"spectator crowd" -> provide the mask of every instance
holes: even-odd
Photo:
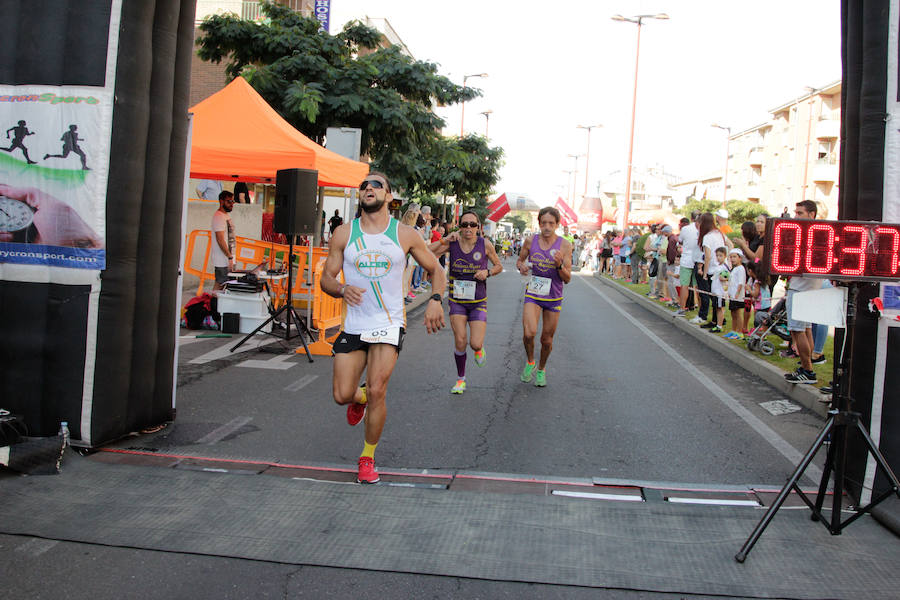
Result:
[[[669,306],[676,317],[689,318],[690,323],[731,340],[753,342],[768,334],[776,314],[783,314],[790,340],[779,354],[784,358],[797,359],[797,368],[784,376],[792,384],[814,384],[818,382],[813,366],[827,362],[824,352],[829,327],[793,318],[792,297],[797,292],[814,290],[830,284],[825,280],[794,276],[783,284],[763,271],[764,236],[767,216],[763,214],[741,224],[739,232],[728,226],[729,213],[723,207],[714,213],[694,211],[690,216],[681,218],[676,230],[672,225],[664,223],[651,224],[648,231],[633,227],[582,236],[577,264],[603,276],[633,284],[648,284],[647,296]],[[810,200],[797,203],[793,217],[799,219],[816,219],[816,204]],[[821,389],[828,393],[830,386]]]

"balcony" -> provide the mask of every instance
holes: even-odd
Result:
[[[763,151],[762,147],[755,147],[751,149],[749,154],[748,163],[751,166],[761,166],[763,163]]]
[[[816,139],[837,139],[840,134],[840,119],[827,118],[818,121],[816,125]]]
[[[815,182],[836,182],[838,179],[838,165],[835,157],[826,157],[828,158],[818,159],[815,163],[812,170],[812,180]]]

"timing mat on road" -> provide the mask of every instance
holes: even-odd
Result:
[[[701,506],[654,502],[602,501],[590,498],[431,489],[421,487],[367,486],[299,477],[278,477],[106,463],[72,455],[68,457],[59,476],[31,477],[4,476],[0,481],[0,529],[1,533],[160,551],[231,557],[284,563],[511,581],[741,597],[834,598],[891,598],[900,588],[900,542],[872,519],[865,517],[834,538],[804,510],[780,510],[743,565],[732,558],[763,514],[760,509],[730,506]]]

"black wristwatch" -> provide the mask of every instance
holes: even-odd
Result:
[[[438,303],[442,303],[442,295],[438,293],[435,293],[431,295],[430,300],[434,300],[440,302]]]

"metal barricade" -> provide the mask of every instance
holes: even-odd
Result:
[[[331,335],[327,335],[327,330],[341,326],[343,318],[343,300],[324,293],[321,289],[320,282],[326,260],[323,256],[317,261],[313,277],[313,294],[312,325],[317,331],[318,339],[309,345],[309,353],[321,356],[331,356],[333,343],[340,331],[336,331]],[[340,281],[344,282],[343,272],[339,276]],[[299,347],[296,352],[303,351]]]

